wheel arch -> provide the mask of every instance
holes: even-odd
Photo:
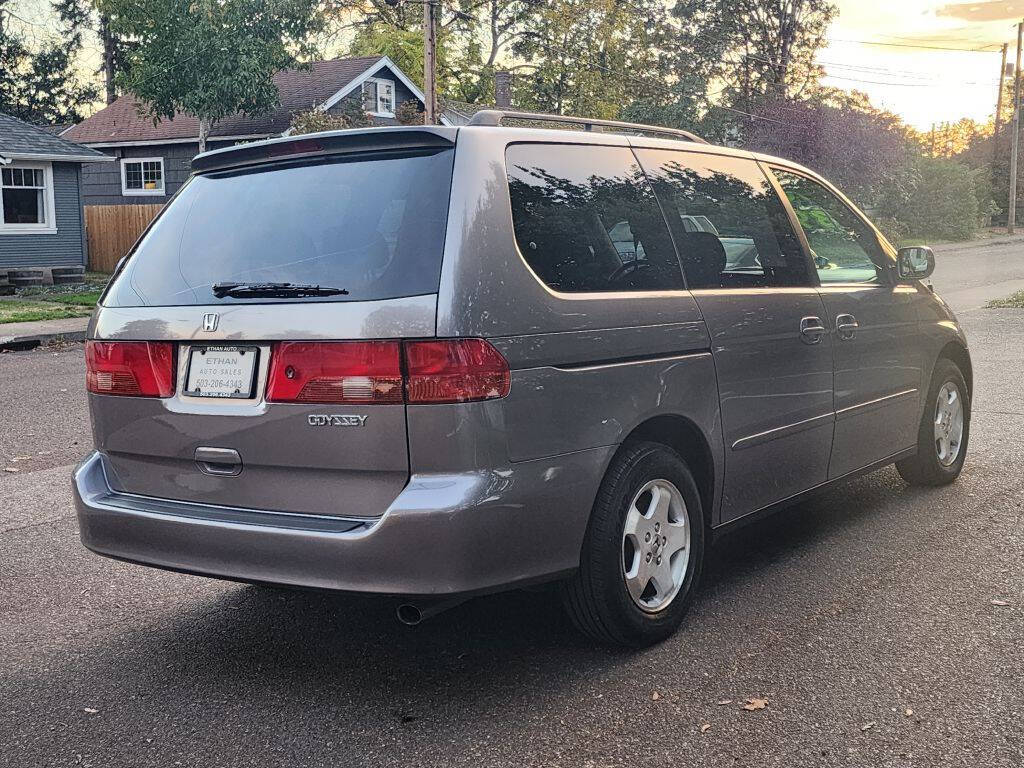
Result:
[[[940,351],[936,358],[935,363],[940,359],[948,359],[958,366],[963,374],[968,391],[968,396],[973,399],[973,368],[970,356],[967,349],[963,344],[956,340],[951,340]],[[934,375],[934,363],[933,366],[933,371],[932,375]]]
[[[703,431],[689,418],[676,414],[662,414],[650,418],[636,426],[623,441],[618,450],[616,456],[630,445],[644,441],[656,442],[668,446],[680,455],[692,473],[700,494],[704,520],[709,531],[711,527],[713,510],[716,496],[716,468],[710,443]]]

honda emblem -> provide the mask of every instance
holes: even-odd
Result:
[[[216,330],[218,325],[219,315],[216,313],[206,313],[203,317],[202,331],[211,332]]]

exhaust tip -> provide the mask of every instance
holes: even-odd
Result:
[[[400,604],[396,610],[397,617],[400,622],[408,626],[416,626],[424,619],[421,611],[417,606],[410,604]]]

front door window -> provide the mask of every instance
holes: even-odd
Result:
[[[772,169],[794,210],[808,241],[821,284],[854,282],[859,283],[885,282],[884,269],[887,259],[874,232],[849,206],[824,186],[805,176],[779,169]]]

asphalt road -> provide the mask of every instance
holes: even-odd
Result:
[[[910,489],[888,468],[724,539],[712,552],[704,588],[683,631],[658,647],[634,654],[592,647],[572,632],[551,594],[514,593],[475,600],[412,629],[397,624],[386,600],[269,590],[156,571],[95,557],[79,546],[69,487],[70,470],[91,441],[82,389],[81,347],[0,355],[0,466],[20,471],[0,473],[0,766],[204,766],[661,766],[1020,766],[1024,761],[1024,475],[1020,448],[1024,425],[1024,312],[978,309],[983,291],[1002,296],[1024,270],[1024,244],[939,253],[938,289],[948,286],[971,341],[978,381],[969,458],[960,482],[939,490]],[[746,698],[768,699],[764,709],[743,711]]]

